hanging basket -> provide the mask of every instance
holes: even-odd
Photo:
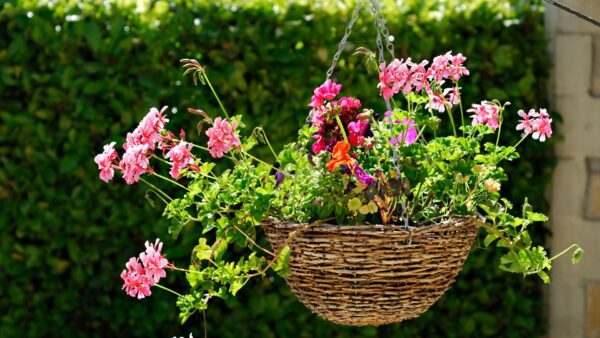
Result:
[[[424,312],[441,297],[454,281],[468,254],[481,223],[475,217],[453,217],[445,221],[427,226],[407,228],[389,225],[369,225],[347,226],[321,224],[312,226],[272,220],[264,224],[266,236],[276,251],[284,244],[289,245],[292,251],[289,263],[291,273],[286,279],[293,292],[312,312],[325,319],[343,325],[384,325],[417,317]]]

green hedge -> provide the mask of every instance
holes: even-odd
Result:
[[[205,88],[196,88],[181,75],[178,60],[183,57],[195,57],[206,65],[229,110],[248,115],[248,125],[265,125],[277,147],[293,139],[306,114],[312,88],[320,84],[349,16],[349,9],[331,2],[259,0],[249,1],[156,1],[136,12],[134,5],[120,5],[124,1],[26,1],[6,1],[0,8],[0,256],[0,336],[8,337],[143,337],[202,336],[202,316],[193,317],[183,328],[178,323],[174,297],[157,290],[149,300],[137,301],[122,293],[119,275],[127,258],[140,252],[144,241],[158,235],[165,240],[169,257],[184,266],[189,260],[190,240],[170,240],[159,210],[151,208],[144,199],[144,187],[119,183],[107,185],[99,180],[92,158],[109,140],[122,138],[152,106],[170,105],[179,111],[171,114],[173,124],[193,134],[196,117],[183,113],[188,106],[200,107],[214,116],[219,113]],[[496,254],[475,247],[455,285],[436,305],[416,320],[384,327],[351,328],[337,326],[310,315],[278,277],[257,282],[237,299],[215,305],[207,315],[210,336],[233,337],[479,337],[483,336],[528,337],[542,336],[545,329],[543,293],[536,280],[498,272]],[[472,75],[464,81],[465,103],[491,98],[512,100],[511,110],[545,105],[549,64],[539,1],[515,1],[512,8],[507,1],[407,0],[386,6],[385,11],[399,57],[428,58],[449,50],[466,54]],[[545,209],[543,195],[554,162],[547,144],[529,142],[524,147],[524,156],[510,168],[511,182],[502,190],[519,199],[527,195],[538,208]],[[366,74],[362,60],[350,54],[356,46],[374,48],[371,18],[363,11],[336,76],[345,86],[344,90],[381,109],[374,74]],[[184,276],[171,273],[167,284],[185,288]],[[506,129],[506,142],[515,142],[514,119]]]

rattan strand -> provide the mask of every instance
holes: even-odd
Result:
[[[428,226],[405,229],[397,226],[370,225],[348,226],[321,224],[300,231],[306,224],[270,221],[264,224],[265,232],[274,249],[278,250],[292,232],[298,231],[289,244],[292,251],[289,264],[292,272],[286,279],[294,294],[314,313],[323,318],[339,324],[360,326],[365,325],[383,325],[417,317],[438,300],[451,285],[461,269],[476,236],[480,223],[476,218],[454,217],[446,221]]]

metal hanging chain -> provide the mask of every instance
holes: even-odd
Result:
[[[394,47],[390,37],[389,31],[386,25],[386,22],[382,12],[380,11],[379,6],[376,0],[370,0],[372,7],[372,11],[374,16],[376,29],[378,32],[384,39],[386,43],[386,48],[390,54],[393,60],[394,56]]]
[[[600,27],[600,21],[599,21],[581,13],[557,1],[553,0],[544,0],[544,1],[557,7],[558,8],[578,17],[593,24]]]
[[[355,22],[358,18],[359,12],[362,6],[362,1],[358,1],[355,9],[352,14],[352,16],[345,30],[345,33],[338,46],[338,48],[333,58],[332,63],[326,74],[326,80],[330,79],[337,64],[340,56],[351,32],[353,26]]]

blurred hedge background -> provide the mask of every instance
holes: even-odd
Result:
[[[215,117],[218,112],[207,90],[183,78],[178,60],[183,57],[195,57],[205,64],[228,109],[246,115],[249,126],[264,125],[277,147],[291,140],[304,119],[312,89],[321,83],[354,4],[349,2],[260,0],[244,1],[99,1],[25,1],[0,1],[0,337],[142,337],[203,336],[201,315],[193,317],[185,326],[178,325],[175,297],[155,289],[152,297],[139,302],[122,293],[119,275],[127,258],[141,251],[144,241],[158,236],[166,241],[166,254],[180,265],[187,265],[194,235],[169,240],[160,209],[152,209],[144,199],[144,186],[127,186],[120,181],[107,185],[98,179],[93,157],[109,140],[120,140],[152,106],[168,105],[173,125],[184,128],[192,138],[197,117],[184,113],[188,106],[201,108]],[[543,293],[537,280],[499,272],[495,253],[475,247],[454,287],[434,306],[418,319],[385,327],[347,328],[316,319],[293,296],[278,276],[255,283],[235,300],[215,303],[207,314],[209,336],[230,337],[535,337],[544,335],[545,326]],[[512,101],[509,114],[520,108],[545,106],[549,67],[540,1],[434,0],[406,0],[386,3],[384,10],[399,57],[430,58],[449,50],[466,54],[472,75],[463,82],[466,104],[493,98]],[[520,201],[526,196],[540,209],[546,209],[543,194],[554,162],[547,144],[527,142],[521,159],[509,168],[511,181],[503,186],[504,193]],[[347,94],[356,95],[367,104],[383,109],[376,88],[376,75],[366,73],[363,60],[351,54],[355,47],[375,48],[371,17],[363,10],[336,75]],[[176,289],[185,287],[185,276],[171,273],[166,284]],[[516,142],[517,133],[505,132],[505,142]],[[506,130],[514,130],[515,120],[511,115]]]

